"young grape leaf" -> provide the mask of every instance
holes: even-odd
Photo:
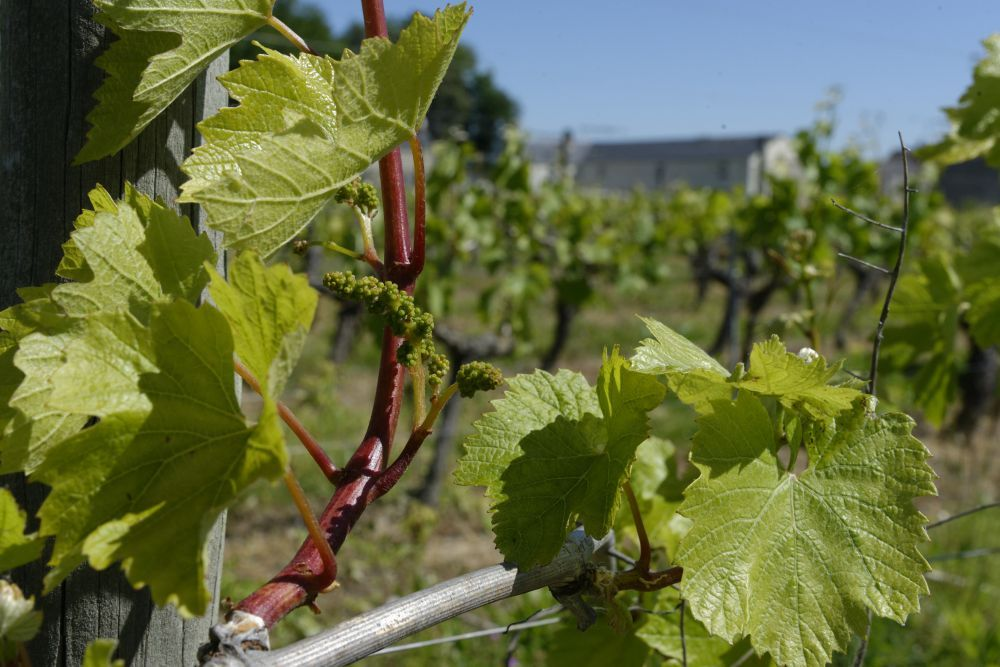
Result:
[[[794,475],[779,466],[773,425],[760,399],[742,391],[735,402],[717,402],[713,413],[700,417],[691,459],[702,475],[689,488],[680,511],[694,522],[681,544],[677,560],[684,568],[683,593],[695,615],[710,632],[731,642],[747,634],[758,653],[769,652],[780,665],[824,665],[866,626],[866,610],[900,622],[919,607],[918,596],[928,591],[923,575],[929,568],[916,546],[928,539],[923,527],[927,520],[913,507],[913,498],[936,493],[925,447],[910,434],[914,422],[901,413],[870,417],[861,406],[827,425],[804,473]]]
[[[565,626],[554,635],[547,656],[546,664],[550,667],[605,667],[610,664],[619,667],[643,667],[650,654],[650,648],[631,631],[622,633],[613,630],[606,622],[598,622],[582,633],[574,627]]]
[[[213,300],[228,321],[233,332],[236,355],[259,381],[269,396],[276,397],[280,394],[297,361],[316,310],[318,293],[310,286],[307,277],[294,275],[287,265],[281,264],[266,268],[254,252],[241,253],[230,266],[228,281],[213,270],[210,290]]]
[[[684,633],[682,638],[680,628],[680,596],[672,589],[656,592],[656,601],[651,607],[660,614],[648,614],[636,632],[636,636],[661,655],[681,664],[685,655],[687,667],[720,667],[738,663],[747,667],[763,667],[773,664],[769,658],[755,656],[743,657],[752,650],[749,640],[743,640],[733,644],[711,635],[703,625],[693,618],[689,608],[684,609]]]
[[[729,399],[734,389],[728,382],[729,374],[721,364],[688,339],[661,323],[650,318],[641,318],[654,338],[643,340],[632,356],[632,367],[635,371],[664,375],[670,388],[682,402],[692,406],[699,412],[710,410],[712,401]]]
[[[687,371],[670,371],[665,375],[670,389],[681,401],[690,406],[699,414],[710,412],[715,401],[731,399],[733,392],[733,385],[724,377],[713,371],[701,369],[694,369]]]
[[[748,371],[732,385],[738,389],[775,397],[788,408],[801,411],[818,420],[829,419],[850,408],[855,400],[862,396],[859,391],[846,387],[832,386],[828,383],[840,370],[842,363],[828,367],[823,357],[819,356],[810,361],[789,352],[776,336],[772,336],[767,342],[755,344],[751,352]]]
[[[946,138],[937,144],[925,147],[916,152],[920,159],[935,160],[945,165],[964,162],[983,155],[992,166],[1000,166],[1000,115],[996,111],[1000,104],[1000,34],[994,34],[982,42],[987,52],[985,58],[978,63],[973,73],[973,81],[960,98],[958,107],[945,109],[953,128]]]
[[[18,505],[16,500],[8,489],[0,488],[0,573],[7,572],[21,565],[39,559],[45,542],[35,534],[25,535],[26,521],[26,514]]]
[[[14,358],[16,351],[16,341],[10,336],[10,346],[5,348],[0,344],[0,362],[0,437],[5,432],[6,427],[15,416],[17,411],[10,407],[9,402],[17,387],[23,379],[23,375],[14,364]],[[0,334],[0,342],[5,341],[4,337]]]
[[[666,375],[670,388],[682,400],[701,414],[711,411],[714,401],[730,399],[734,388],[775,397],[788,408],[806,413],[810,418],[822,420],[829,419],[849,408],[861,394],[856,389],[828,384],[843,364],[828,367],[822,356],[810,361],[789,352],[775,335],[765,342],[755,344],[750,355],[749,371],[738,376],[732,376],[715,360],[687,339],[655,320],[642,318],[655,339],[646,339],[636,351],[632,360],[637,371]]]
[[[650,318],[640,317],[654,338],[644,340],[636,350],[631,361],[634,370],[654,374],[663,374],[673,371],[689,371],[697,369],[711,371],[725,378],[729,376],[729,372],[717,361],[688,339],[656,320]]]
[[[655,436],[650,436],[637,448],[635,461],[630,478],[630,483],[638,499],[646,499],[659,496],[665,487],[676,481],[677,472],[676,457],[676,448],[672,442]]]
[[[85,282],[93,279],[93,275],[86,263],[86,260],[71,238],[62,244],[63,256],[56,270],[56,274],[70,281]],[[74,221],[74,230],[82,229],[93,225],[97,213],[117,213],[118,209],[117,203],[110,194],[102,185],[99,184],[87,194],[92,208],[83,210]],[[127,193],[135,192],[131,184],[126,182],[125,187]]]
[[[0,659],[5,664],[15,664],[18,650],[18,646],[33,639],[41,628],[42,614],[34,609],[34,598],[30,597],[26,599],[18,586],[0,578]]]
[[[433,96],[449,64],[470,13],[464,3],[436,12],[432,20],[416,14],[395,45],[382,38],[365,40],[358,55],[346,50],[340,61],[304,54],[294,58],[269,50],[222,79],[232,96],[242,103],[201,124],[205,142],[182,167],[191,178],[183,187],[181,201],[201,204],[207,212],[210,226],[223,232],[226,246],[254,250],[267,257],[302,230],[342,186],[419,130]]]
[[[119,560],[130,582],[136,587],[148,585],[157,604],[174,603],[183,614],[202,614],[210,596],[204,585],[203,543],[218,513],[255,479],[280,477],[284,470],[286,455],[274,403],[266,399],[257,426],[248,425],[240,410],[232,378],[233,341],[224,317],[211,306],[198,307],[182,300],[155,306],[149,330],[156,371],[142,373],[138,383],[152,409],[117,412],[55,447],[33,476],[53,488],[39,512],[42,534],[56,537],[51,562],[55,568],[45,582],[49,591],[85,557],[99,570]]]
[[[504,499],[494,505],[493,524],[497,547],[506,557],[524,567],[547,562],[556,555],[576,520],[580,519],[589,535],[602,536],[609,530],[619,507],[621,486],[627,478],[638,447],[649,435],[649,422],[647,413],[662,402],[666,389],[652,376],[631,370],[616,348],[604,361],[598,380],[597,396],[602,418],[589,413],[574,421],[560,415],[545,427],[527,433],[519,443],[523,454],[513,460],[500,476],[501,492]]]
[[[139,195],[145,210],[120,201],[115,212],[97,212],[92,223],[75,231],[72,240],[92,277],[88,281],[61,284],[52,291],[52,298],[70,316],[81,316],[103,311],[128,309],[141,319],[152,302],[181,298],[194,301],[208,282],[208,273],[203,264],[215,262],[215,252],[208,237],[195,232],[188,219],[163,206]]]
[[[916,367],[916,372],[908,384],[912,389],[914,402],[923,409],[925,418],[933,424],[940,425],[944,420],[957,392],[960,361],[956,353],[956,339],[959,333],[963,298],[960,280],[955,271],[943,257],[932,257],[920,262],[920,274],[904,275],[898,282],[893,302],[893,316],[887,324],[882,349],[884,362],[887,367],[905,371]]]
[[[64,322],[64,329],[35,332],[20,340],[14,358],[16,369],[22,376],[21,382],[13,392],[8,404],[13,413],[5,427],[0,444],[0,473],[23,471],[30,474],[42,461],[52,446],[76,433],[87,423],[88,415],[67,413],[49,406],[53,388],[52,377],[63,366],[63,354],[72,336],[72,325]]]
[[[125,667],[125,661],[120,659],[111,660],[118,643],[115,639],[95,639],[87,646],[81,667]]]
[[[169,106],[210,63],[232,45],[264,25],[270,16],[273,0],[214,0],[210,4],[199,0],[93,0],[101,12],[97,18],[117,35],[118,39],[94,62],[107,73],[105,80],[95,94],[97,104],[87,117],[91,125],[86,143],[75,160],[77,164],[112,155],[130,142],[160,113]]]
[[[552,423],[560,416],[576,421],[588,414],[598,415],[600,409],[595,392],[582,375],[563,369],[553,375],[540,370],[530,374],[522,374],[509,379],[504,397],[491,402],[494,410],[480,417],[473,425],[474,431],[464,442],[464,453],[459,459],[455,475],[456,482],[461,485],[487,487],[487,494],[496,502],[505,499],[501,477],[512,461],[523,454],[520,443],[529,433],[543,428]]]
[[[972,336],[980,347],[987,347],[1000,344],[1000,271],[997,264],[997,259],[1000,255],[1000,237],[995,233],[979,236],[967,256],[962,258],[959,269],[965,288],[964,292],[969,302],[969,308],[965,315]]]
[[[149,369],[143,324],[153,303],[196,298],[209,279],[204,264],[214,260],[215,252],[206,236],[195,233],[188,220],[127,186],[125,200],[108,203],[105,191],[98,189],[90,194],[96,210],[81,217],[68,245],[70,274],[88,278],[83,282],[72,282],[21,294],[27,301],[3,312],[0,325],[19,339],[13,363],[24,377],[8,401],[13,413],[7,420],[0,449],[0,473],[21,470],[31,473],[41,461],[50,447],[77,432],[89,418],[120,410],[129,400],[144,405],[137,383],[139,373]]]

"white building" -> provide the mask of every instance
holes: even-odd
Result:
[[[766,175],[771,173],[784,175],[793,171],[797,165],[794,143],[790,138],[778,135],[761,135],[749,137],[719,139],[705,138],[678,140],[613,143],[595,143],[581,149],[575,171],[579,185],[599,187],[611,190],[628,190],[638,186],[648,190],[665,189],[681,185],[729,190],[739,186],[749,193],[761,193],[766,187]]]

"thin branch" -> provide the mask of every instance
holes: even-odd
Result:
[[[527,616],[518,621],[516,621],[507,625],[508,631],[515,626],[524,624],[535,619],[550,616],[554,614],[558,614],[566,609],[562,604],[557,604],[549,607],[536,610]]]
[[[751,648],[742,655],[734,662],[729,667],[740,667],[750,659],[755,654],[754,649]]]
[[[909,224],[909,197],[910,193],[909,180],[909,171],[907,159],[907,150],[901,132],[898,133],[903,171],[903,202],[902,221],[898,253],[895,265],[890,275],[890,280],[880,317],[873,344],[869,376],[870,378],[866,393],[877,396],[877,380],[879,356],[883,335],[884,328],[888,317],[893,296],[901,271],[904,258]]]
[[[634,559],[614,549],[608,549],[607,551],[608,555],[630,566],[634,566],[636,562]]]
[[[907,151],[901,132],[898,132],[903,172],[903,201],[902,224],[899,230],[900,238],[898,252],[895,264],[891,272],[887,272],[880,267],[871,266],[889,274],[890,280],[881,312],[872,347],[867,394],[877,396],[877,379],[879,355],[884,331],[896,285],[902,268],[909,225],[909,196],[910,192]],[[868,614],[867,630],[861,640],[852,667],[861,667],[866,657],[872,621],[872,613],[869,609]],[[838,253],[842,256],[861,262],[860,260]]]
[[[840,204],[835,199],[831,199],[832,204],[837,208],[865,222],[884,229],[902,234],[902,228],[889,225],[879,222],[851,209]]]
[[[865,633],[860,642],[851,667],[862,667],[866,657],[869,642],[873,616],[872,611],[869,609],[867,613],[867,623]]]
[[[636,497],[629,481],[626,481],[623,488],[628,502],[639,541],[640,549],[640,554],[635,563],[635,569],[645,574],[649,572],[651,561],[651,549],[650,544]]]
[[[851,255],[841,252],[837,252],[838,256],[858,264],[866,268],[878,271],[884,274],[891,275],[891,271],[883,267],[871,263]]]
[[[296,33],[286,24],[272,14],[266,21],[270,25],[298,49],[303,52],[313,55],[319,55],[305,41],[305,40]]]
[[[559,613],[565,609],[560,603],[551,607],[534,611],[527,617],[521,620],[508,625],[507,632],[516,626],[520,626],[513,633],[508,643],[503,663],[507,667],[512,667],[518,664],[515,658],[515,655],[520,642],[521,630],[525,629],[525,625],[537,618],[541,618]]]
[[[323,564],[323,572],[311,573],[320,578],[325,582],[324,587],[335,581],[337,573],[337,565],[336,558],[330,545],[327,541],[300,485],[291,468],[287,468],[283,476],[283,480],[290,493],[298,511],[306,526],[309,534],[321,557]]]
[[[343,471],[336,467],[318,442],[284,403],[278,401],[277,408],[280,417],[297,437],[326,477],[335,484],[342,480]],[[256,394],[263,395],[260,384],[247,367],[238,360],[234,360],[234,367],[237,373]]]
[[[977,513],[984,510],[1000,507],[1000,502],[991,502],[963,511],[927,525],[925,528],[929,530],[966,516]]]

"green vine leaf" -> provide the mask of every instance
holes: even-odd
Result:
[[[53,487],[39,511],[42,534],[56,537],[50,564],[56,567],[45,580],[49,591],[86,557],[95,569],[104,569],[119,559],[130,582],[137,587],[148,585],[157,604],[174,603],[183,614],[203,614],[210,595],[204,584],[203,543],[217,515],[245,488],[258,478],[279,478],[286,464],[286,454],[274,403],[266,399],[256,427],[247,423],[236,400],[232,369],[233,341],[224,317],[211,306],[198,307],[182,300],[155,307],[148,332],[156,371],[141,373],[138,386],[150,403],[150,410],[118,411],[56,446],[32,477]]]
[[[520,443],[531,432],[544,428],[561,416],[569,420],[580,420],[587,414],[599,414],[600,409],[595,392],[581,374],[562,369],[553,375],[541,370],[509,378],[504,398],[491,401],[494,410],[481,416],[473,425],[474,431],[464,442],[464,453],[459,459],[455,474],[456,483],[462,485],[487,487],[487,494],[497,502],[505,498],[500,478],[512,461],[523,454]]]
[[[182,201],[201,204],[208,214],[209,224],[224,233],[225,245],[269,255],[301,231],[342,186],[419,130],[434,94],[452,58],[470,12],[463,3],[436,12],[432,20],[417,14],[395,44],[381,38],[365,40],[358,55],[346,50],[340,61],[306,54],[291,57],[269,50],[220,79],[241,106],[225,110],[200,125],[205,141],[182,166],[191,179],[183,185]]]
[[[226,318],[233,332],[236,355],[261,383],[268,396],[279,396],[298,359],[314,317],[319,294],[310,286],[307,277],[293,274],[288,265],[280,264],[266,268],[254,252],[240,254],[230,267],[228,281],[213,270],[210,292],[214,302]]]
[[[207,236],[195,232],[188,218],[140,194],[129,185],[122,201],[116,204],[114,211],[96,211],[91,223],[79,226],[72,236],[73,247],[79,254],[77,271],[86,270],[89,280],[58,285],[50,296],[69,316],[81,316],[103,311],[129,310],[139,318],[145,317],[151,303],[179,298],[195,301],[208,282],[208,273],[203,264],[215,262],[216,254]]]
[[[0,572],[7,572],[19,566],[39,558],[45,542],[35,534],[26,535],[25,531],[27,519],[26,514],[18,505],[16,500],[8,489],[0,488]]]
[[[79,216],[61,267],[79,281],[21,291],[25,302],[0,313],[0,324],[13,344],[0,357],[16,387],[0,386],[10,396],[2,446],[4,470],[22,470],[53,489],[39,511],[40,535],[55,537],[46,584],[49,590],[84,560],[101,570],[120,560],[129,581],[137,587],[148,585],[157,604],[174,603],[183,614],[203,614],[209,597],[203,581],[204,540],[220,511],[254,480],[281,476],[287,459],[275,403],[267,396],[256,424],[246,421],[236,399],[233,369],[234,344],[229,321],[212,305],[194,306],[207,282],[216,254],[205,236],[196,234],[186,219],[128,187],[122,201],[111,201],[103,189],[91,193],[94,209]],[[234,263],[234,283],[215,286],[246,347],[247,326],[259,325],[273,336],[248,356],[274,370],[270,382],[279,385],[285,380],[315,306],[315,295],[286,269],[266,269],[250,255]],[[268,313],[249,309],[247,290],[259,290]]]
[[[552,667],[605,667],[610,664],[619,667],[643,667],[650,654],[650,648],[632,631],[620,633],[612,629],[609,624],[602,621],[595,624],[582,633],[574,627],[564,627],[555,634],[548,652],[546,664]]]
[[[20,291],[27,301],[0,313],[0,325],[18,341],[12,361],[22,378],[9,397],[4,436],[0,444],[0,472],[22,471],[31,474],[54,445],[79,431],[90,417],[100,417],[118,411],[149,409],[137,385],[139,374],[150,370],[148,335],[144,325],[154,304],[179,299],[195,300],[209,280],[205,262],[213,262],[216,255],[207,236],[196,234],[187,218],[142,195],[128,184],[122,202],[108,201],[106,190],[98,189],[90,194],[96,208],[79,217],[61,265],[69,274],[86,280]]]
[[[710,411],[712,402],[718,400],[726,400],[732,396],[732,387],[728,384],[729,372],[711,356],[685,337],[658,321],[650,318],[640,318],[654,338],[643,340],[634,353],[632,359],[633,370],[665,376],[669,387],[681,401],[695,408],[699,412]]]
[[[13,664],[17,657],[18,647],[34,638],[40,630],[42,621],[42,614],[34,609],[34,598],[30,597],[26,599],[18,586],[0,578],[0,658],[6,664]]]
[[[979,237],[967,256],[962,258],[959,270],[965,286],[965,294],[970,304],[965,316],[970,328],[970,333],[978,345],[985,348],[994,345],[1000,344],[1000,271],[997,267],[996,259],[1000,256],[1000,237],[996,233]]]
[[[729,372],[714,358],[688,339],[665,325],[651,318],[640,317],[653,337],[642,341],[632,357],[633,370],[654,374],[663,374],[673,371],[688,371],[699,369],[713,372],[724,378],[729,376]]]
[[[602,536],[609,530],[620,505],[620,488],[627,478],[638,447],[649,435],[649,422],[647,413],[662,402],[665,389],[654,377],[632,371],[616,349],[604,359],[596,390],[601,417],[588,412],[575,419],[560,415],[543,427],[526,433],[517,444],[522,453],[509,463],[490,484],[494,489],[499,484],[501,500],[494,505],[493,524],[497,547],[506,557],[524,567],[547,562],[556,555],[576,520],[580,519],[589,535]],[[480,437],[489,442],[497,442],[480,429]]]
[[[0,444],[0,473],[24,472],[30,474],[42,461],[51,447],[76,433],[85,425],[89,417],[82,414],[73,414],[52,408],[48,403],[54,389],[52,378],[63,365],[63,353],[73,335],[62,327],[71,327],[70,323],[61,323],[61,328],[34,332],[19,341],[12,358],[16,373],[12,377],[21,378],[9,397],[7,421]]]
[[[929,568],[916,546],[928,539],[923,527],[927,520],[912,506],[915,497],[936,494],[926,448],[910,434],[914,422],[900,413],[871,417],[861,407],[829,424],[812,450],[808,467],[800,474],[790,473],[779,466],[772,422],[763,404],[753,395],[742,391],[735,402],[717,402],[712,413],[700,417],[691,459],[702,475],[689,488],[679,511],[694,522],[681,544],[678,561],[684,568],[683,593],[695,615],[710,632],[731,642],[747,634],[758,653],[768,652],[783,666],[824,665],[866,626],[866,611],[901,622],[919,607],[918,596],[928,591],[923,575]]]
[[[833,386],[829,384],[832,379],[840,370],[843,364],[839,363],[828,367],[824,358],[817,355],[815,359],[808,360],[787,351],[783,343],[773,335],[767,342],[754,344],[751,352],[748,371],[732,385],[739,389],[777,398],[780,403],[791,409],[803,412],[814,419],[827,420],[852,407],[854,401],[861,397],[861,391],[847,387]]]
[[[9,337],[10,345],[0,353],[0,435],[4,434],[9,423],[15,418],[17,413],[10,405],[11,398],[24,377],[14,364],[14,357],[17,351],[15,339]],[[0,333],[0,343],[6,338]]]
[[[776,398],[782,405],[815,420],[828,420],[849,409],[862,394],[857,389],[829,384],[844,364],[840,363],[828,366],[821,355],[811,360],[789,352],[775,335],[765,342],[755,344],[751,352],[748,369],[731,375],[711,357],[687,339],[666,326],[652,319],[642,318],[655,338],[644,340],[631,359],[638,371],[665,375],[671,390],[684,402],[692,406],[700,414],[709,413],[715,401],[728,400],[736,389]]]
[[[118,643],[115,639],[95,639],[87,646],[81,667],[125,667],[125,661],[120,659],[111,660]]]
[[[86,118],[91,125],[85,145],[76,158],[77,164],[112,155],[125,146],[177,98],[208,65],[231,46],[264,25],[270,16],[273,0],[214,0],[210,4],[197,0],[94,0],[94,4],[101,10],[96,19],[112,30],[119,38],[94,62],[107,73],[105,80],[95,94],[97,104]]]
[[[956,351],[956,339],[959,334],[963,299],[960,279],[949,263],[942,257],[933,257],[920,262],[920,273],[905,275],[899,280],[894,298],[892,316],[887,325],[882,352],[887,365],[902,370],[915,366],[918,370],[908,384],[912,389],[914,402],[923,409],[925,418],[938,427],[944,420],[958,390],[958,379],[961,363]]]
[[[682,640],[680,628],[680,596],[670,588],[656,593],[656,601],[652,608],[659,614],[648,614],[636,632],[636,636],[661,655],[681,664],[685,654],[687,667],[718,667],[737,663],[751,667],[765,667],[772,664],[770,658],[754,656],[744,659],[745,654],[752,649],[748,640],[742,640],[733,644],[710,634],[707,629],[692,616],[689,608],[684,608],[684,635]]]
[[[1000,34],[994,34],[982,42],[987,52],[985,58],[978,63],[973,74],[973,80],[960,99],[957,107],[944,109],[953,127],[947,137],[937,144],[925,147],[917,152],[918,158],[934,160],[944,164],[952,164],[964,162],[983,155],[992,166],[1000,166],[1000,143],[996,142],[1000,134],[1000,115],[995,111],[1000,104]]]

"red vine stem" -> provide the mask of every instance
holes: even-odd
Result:
[[[444,405],[454,396],[458,388],[457,384],[452,384],[434,401],[428,414],[421,424],[415,428],[399,456],[392,464],[376,477],[375,482],[368,491],[367,502],[372,502],[385,494],[394,487],[412,462],[423,443],[430,434],[434,423]]]
[[[383,469],[398,421],[404,386],[404,368],[396,361],[396,351],[403,340],[387,329],[383,330],[382,350],[373,407],[367,431],[361,443],[342,472],[344,482],[339,485],[319,520],[320,527],[334,552],[338,551],[352,527],[371,501],[369,491],[375,481],[370,472]],[[298,607],[309,603],[325,588],[334,583],[332,579],[324,585],[302,572],[322,572],[322,560],[313,541],[308,539],[299,549],[292,561],[267,583],[237,605],[236,609],[257,615],[269,627]],[[412,293],[419,270],[411,264],[409,228],[405,187],[400,153],[398,148],[382,159],[379,165],[385,223],[385,278],[395,282],[408,293]],[[384,8],[381,0],[362,0],[367,37],[387,37]]]
[[[418,274],[423,270],[425,257],[426,217],[426,187],[424,163],[421,143],[418,137],[415,135],[409,139],[414,168],[415,212],[414,238],[412,264],[413,270]]]
[[[336,483],[341,479],[342,471],[336,467],[318,442],[284,403],[278,402],[277,407],[279,415],[300,441],[324,474],[331,482]],[[262,395],[261,386],[248,368],[239,361],[234,360],[234,367],[237,373],[256,394]]]

